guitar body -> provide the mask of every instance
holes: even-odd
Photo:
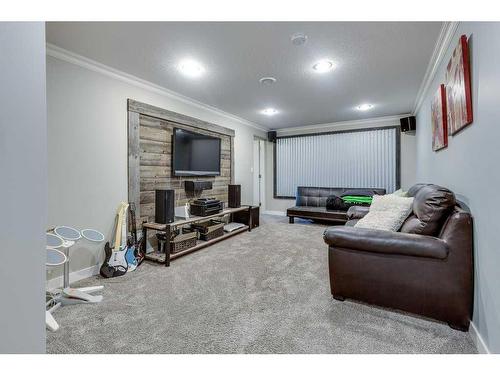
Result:
[[[110,265],[110,261],[113,256],[113,252],[110,246],[108,241],[105,245],[105,260],[100,269],[100,275],[106,278],[110,278],[120,276],[126,273],[128,269],[127,266],[123,267],[124,266],[114,266]]]
[[[135,249],[135,253],[137,261],[137,265],[139,266],[144,260],[145,259],[145,255],[142,249],[146,248],[145,247],[142,242],[143,240],[143,238],[141,237],[136,244]]]
[[[128,271],[133,271],[137,268],[138,264],[135,253],[136,253],[135,245],[131,245],[133,246],[127,246],[127,248],[125,251],[125,260],[127,261],[128,267]]]
[[[132,241],[130,245],[134,245],[135,251],[135,256],[138,267],[141,264],[145,257],[145,254],[143,253],[142,238],[138,239],[137,233],[136,220],[136,208],[134,202],[129,202],[129,212],[130,218],[129,223],[130,223],[129,227],[129,231],[132,237]]]
[[[126,256],[128,249],[127,248],[117,251],[113,250],[109,262],[108,260],[108,264],[112,267],[123,268],[128,269],[128,263],[126,257]]]
[[[105,259],[99,273],[106,278],[120,276],[126,273],[129,269],[126,254],[128,248],[124,243],[122,247],[122,236],[126,231],[126,223],[125,216],[128,209],[128,204],[123,202],[119,206],[117,213],[114,249],[112,250],[108,241],[105,245]]]

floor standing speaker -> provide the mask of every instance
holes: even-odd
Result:
[[[175,190],[156,190],[155,203],[155,222],[157,223],[164,224],[173,222],[175,218]]]
[[[228,187],[228,206],[231,208],[237,208],[241,206],[241,185],[233,185],[229,184]]]

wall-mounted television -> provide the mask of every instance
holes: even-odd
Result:
[[[219,138],[185,130],[186,129],[174,128],[173,132],[172,153],[172,172],[173,176],[220,176],[221,143],[221,139]]]

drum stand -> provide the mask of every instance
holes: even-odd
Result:
[[[69,280],[69,253],[70,249],[75,243],[77,239],[73,240],[66,240],[59,235],[59,243],[55,246],[49,246],[46,248],[51,249],[62,248],[62,252],[61,256],[65,258],[63,262],[63,288],[61,289],[57,289],[47,293],[50,297],[46,303],[46,327],[52,331],[57,331],[59,326],[52,314],[61,307],[63,306],[82,303],[97,303],[102,301],[103,297],[102,295],[94,295],[90,294],[103,290],[104,286],[96,286],[77,288],[71,288]],[[50,265],[60,265],[62,262],[57,264],[47,264]],[[93,241],[97,243],[101,241]]]
[[[59,293],[59,298],[58,302],[60,302],[62,306],[81,303],[97,303],[102,301],[103,297],[102,295],[96,295],[89,294],[103,290],[104,286],[97,286],[77,288],[71,288],[69,280],[69,253],[70,249],[75,243],[75,241],[71,241],[65,240],[62,247],[64,253],[68,259],[68,261],[64,263],[63,278],[63,289]]]

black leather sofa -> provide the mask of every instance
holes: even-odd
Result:
[[[346,191],[362,191],[371,190],[376,194],[383,195],[386,193],[386,189],[376,188],[340,188],[318,187],[311,187],[299,186],[297,188],[296,201],[296,206],[287,209],[287,214],[290,223],[294,223],[294,217],[309,219],[335,222],[340,223],[346,223],[348,219],[347,216],[347,211],[332,211],[326,209],[326,202],[328,197],[334,195],[339,196],[343,195]]]

